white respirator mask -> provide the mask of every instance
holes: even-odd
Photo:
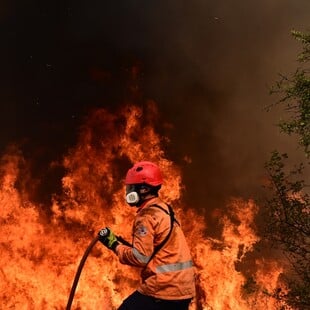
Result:
[[[139,202],[140,198],[137,192],[134,191],[129,193],[126,196],[126,202],[129,204],[133,206],[137,204]]]
[[[136,184],[129,184],[131,185],[126,185],[126,196],[125,198],[127,203],[131,206],[137,206],[141,199],[140,195],[139,194],[139,190],[140,186]]]

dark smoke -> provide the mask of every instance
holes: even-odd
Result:
[[[287,147],[288,141],[281,136],[274,125],[280,118],[280,114],[264,112],[264,107],[278,100],[268,95],[269,88],[278,78],[277,74],[290,72],[298,66],[295,61],[299,46],[289,34],[292,29],[309,30],[310,4],[309,0],[217,1],[196,0],[190,1],[42,1],[2,1],[0,18],[1,48],[0,54],[1,64],[0,150],[4,150],[7,144],[15,140],[21,143],[25,156],[32,159],[34,177],[43,178],[42,196],[52,191],[56,175],[45,167],[52,161],[59,160],[70,146],[74,145],[77,131],[90,109],[98,107],[106,107],[113,111],[126,100],[134,99],[137,104],[143,104],[148,98],[157,102],[163,123],[172,123],[173,129],[159,126],[160,132],[169,134],[171,142],[167,147],[170,158],[183,167],[186,190],[184,196],[186,203],[200,210],[221,208],[230,196],[253,197],[259,196],[264,176],[263,164],[271,150],[278,147]],[[58,179],[62,171],[56,171]]]

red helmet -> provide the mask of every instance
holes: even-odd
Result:
[[[162,176],[160,170],[158,166],[151,162],[146,161],[142,161],[137,163],[133,165],[133,167],[129,169],[126,176],[125,183],[126,185],[137,184],[147,184],[153,186],[158,186],[162,184],[163,180],[162,181]]]

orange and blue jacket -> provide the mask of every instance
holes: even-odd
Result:
[[[162,243],[165,238],[169,233],[171,225],[171,220],[168,207],[160,198],[156,197],[147,201],[138,209],[133,228],[133,238],[132,247],[120,244],[115,249],[121,263],[142,268],[141,275],[141,282],[138,290],[141,294],[152,296],[156,298],[170,300],[178,300],[192,298],[195,294],[194,268],[189,248],[184,235],[178,222],[174,221],[170,237],[160,250],[152,257],[154,249]],[[162,211],[158,206],[164,209]]]

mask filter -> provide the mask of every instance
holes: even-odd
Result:
[[[126,202],[131,205],[136,205],[139,201],[140,200],[139,196],[137,192],[134,191],[129,193],[126,196]]]

